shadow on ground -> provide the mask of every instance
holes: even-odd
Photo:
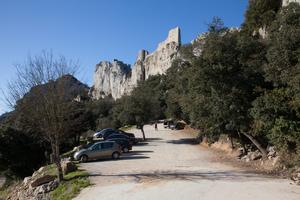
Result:
[[[178,140],[171,140],[167,141],[167,143],[178,144],[190,144],[195,145],[199,144],[199,141],[195,138],[182,138]]]
[[[249,181],[260,180],[268,178],[268,179],[272,180],[271,176],[262,176],[257,174],[247,173],[225,172],[173,172],[169,171],[171,172],[166,171],[166,172],[141,173],[117,174],[91,174],[90,176],[112,177],[113,178],[123,178],[125,177],[129,178],[133,178],[138,182],[142,182],[144,178],[146,180],[152,179],[155,180],[155,179],[160,180],[184,180],[188,181],[207,180],[215,181],[218,180],[233,180],[243,182]]]

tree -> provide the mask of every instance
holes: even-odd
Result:
[[[164,85],[161,76],[153,76],[147,80],[139,83],[137,87],[133,90],[130,96],[126,96],[121,99],[122,105],[122,109],[118,111],[118,115],[119,119],[124,125],[129,122],[136,123],[139,128],[140,128],[143,135],[143,139],[146,140],[145,133],[143,128],[144,124],[148,123],[152,120],[156,120],[160,118],[160,117],[164,117],[163,112],[164,104],[163,91]]]
[[[69,89],[67,81],[63,81],[63,76],[70,74],[74,74],[78,68],[77,64],[71,61],[67,61],[64,57],[54,58],[51,52],[42,52],[40,56],[31,57],[22,65],[17,65],[17,79],[9,83],[9,89],[12,89],[9,94],[8,99],[13,106],[14,101],[16,101],[15,110],[20,116],[23,127],[28,131],[32,130],[39,133],[46,141],[50,143],[52,152],[52,158],[54,163],[57,167],[58,173],[58,179],[60,182],[63,178],[60,156],[60,146],[62,143],[71,133],[72,128],[77,126],[81,122],[82,112],[83,112],[79,105],[81,103],[74,100],[74,96],[68,92]]]
[[[242,26],[242,32],[252,36],[254,32],[261,28],[265,28],[269,26],[275,18],[277,13],[280,9],[281,8],[282,0],[250,0],[248,8],[245,15],[245,20]]]
[[[270,31],[269,44],[266,56],[267,63],[263,65],[264,76],[270,83],[272,87],[268,88],[257,98],[252,102],[251,114],[253,118],[253,132],[261,137],[266,137],[269,143],[273,145],[282,153],[286,153],[287,157],[285,159],[299,154],[300,139],[299,134],[300,126],[299,122],[300,118],[300,106],[299,95],[300,89],[299,82],[300,78],[299,73],[300,67],[299,63],[300,57],[300,5],[291,3],[289,6],[282,8],[270,26]],[[299,159],[298,155],[295,160]]]
[[[221,32],[226,30],[227,29],[224,25],[224,23],[221,18],[220,18],[216,16],[214,18],[213,16],[212,22],[208,24],[208,31],[211,33],[221,33]]]

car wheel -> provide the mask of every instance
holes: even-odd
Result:
[[[124,147],[123,150],[124,153],[128,153],[129,151],[128,147]]]
[[[88,161],[88,156],[84,155],[83,154],[80,158],[80,161],[84,163]]]
[[[112,155],[113,160],[114,159],[118,159],[120,157],[120,153],[118,152],[114,152]]]

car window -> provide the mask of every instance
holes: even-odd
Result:
[[[101,146],[102,149],[107,149],[112,148],[113,144],[114,143],[111,142],[107,143],[102,143]]]
[[[93,146],[92,149],[92,150],[96,150],[94,151],[99,150],[101,149],[101,148],[100,144],[97,144]]]

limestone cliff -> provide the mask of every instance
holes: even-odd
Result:
[[[123,94],[128,94],[137,86],[138,82],[148,79],[152,75],[162,74],[166,73],[167,69],[171,67],[172,62],[177,56],[181,42],[180,29],[177,27],[171,30],[170,29],[167,39],[159,44],[156,50],[150,54],[145,50],[141,50],[138,55],[137,59],[132,68],[128,65],[120,61],[116,60],[112,62],[103,61],[96,65],[96,69],[94,75],[94,84],[91,89],[90,94],[93,99],[98,99],[107,96],[111,95],[115,99],[119,99]]]
[[[294,3],[299,3],[300,5],[300,0],[282,0],[282,6],[287,6],[290,4],[288,3],[296,2]]]

